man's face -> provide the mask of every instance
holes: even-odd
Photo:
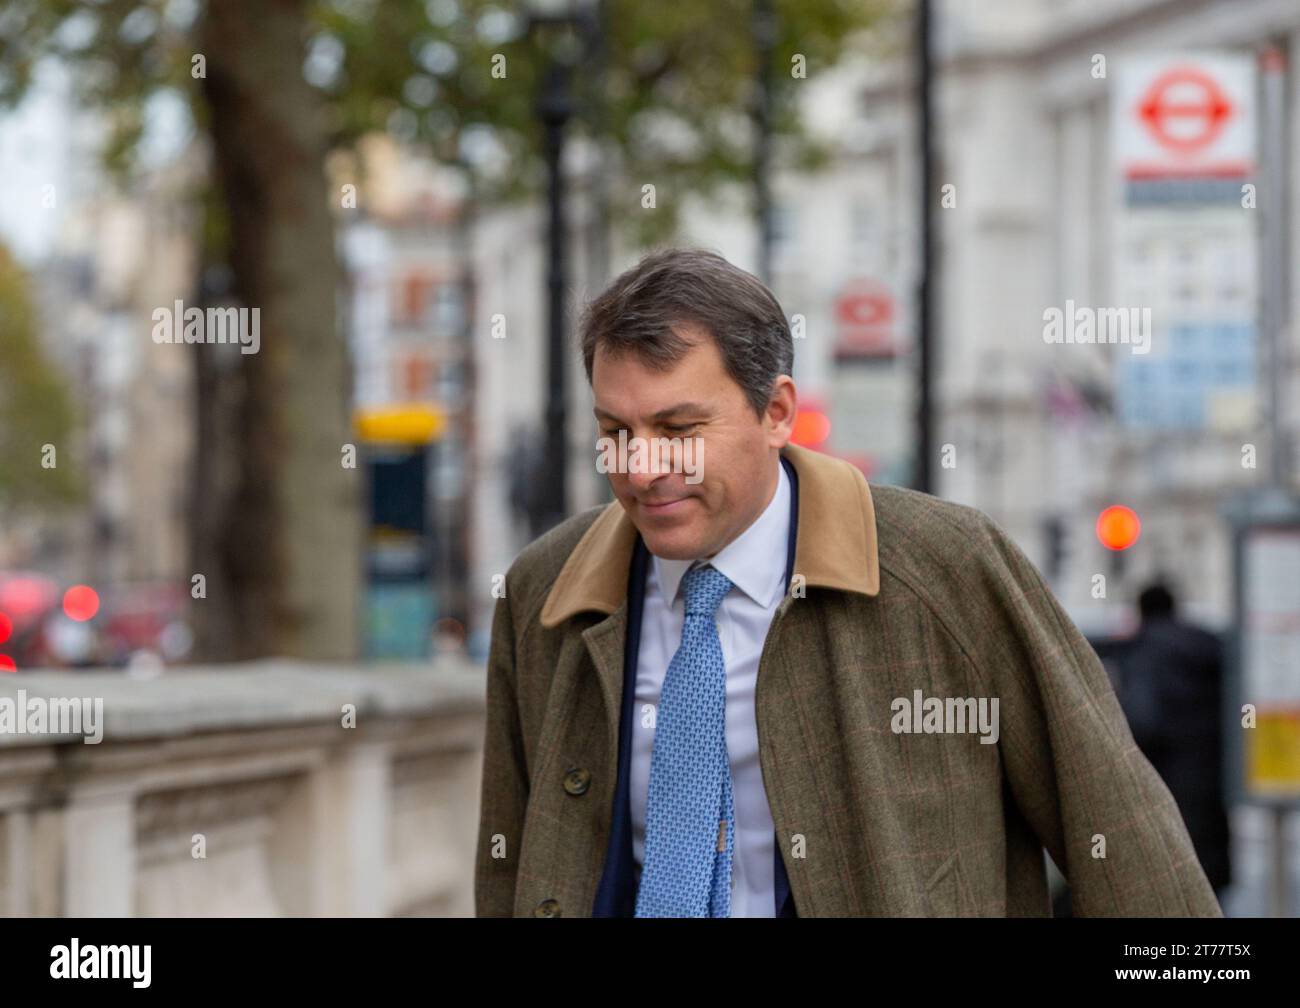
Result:
[[[710,558],[745,530],[762,512],[775,493],[777,453],[789,440],[795,408],[795,390],[790,377],[780,376],[767,410],[761,420],[752,410],[740,386],[728,375],[719,349],[704,330],[684,327],[678,333],[693,342],[688,352],[666,372],[648,367],[634,352],[611,356],[598,348],[593,360],[592,383],[599,435],[617,440],[620,429],[626,430],[630,457],[633,439],[700,438],[704,451],[682,457],[693,460],[692,472],[682,472],[669,452],[653,453],[661,460],[656,472],[608,472],[612,490],[642,536],[650,553],[666,559]]]

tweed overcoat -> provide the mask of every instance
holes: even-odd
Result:
[[[1136,746],[1101,662],[1023,553],[990,519],[974,509],[904,489],[869,484],[855,466],[790,445],[781,451],[798,473],[799,498],[794,576],[774,616],[761,654],[755,698],[762,778],[799,916],[1048,916],[1050,912],[1044,848],[1068,878],[1076,916],[1222,916],[1169,791]],[[617,501],[574,515],[523,549],[510,568],[494,616],[486,682],[487,720],[474,884],[478,916],[589,916],[603,870],[616,783],[629,563],[638,532]],[[998,739],[974,730],[920,731],[898,702],[924,699],[998,701]]]

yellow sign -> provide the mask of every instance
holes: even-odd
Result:
[[[409,444],[427,444],[440,438],[446,426],[445,416],[442,411],[428,404],[406,404],[358,411],[353,418],[357,435],[362,441]]]
[[[1256,727],[1245,731],[1247,742],[1247,775],[1250,788],[1260,795],[1279,796],[1300,796],[1300,710],[1284,710],[1270,711],[1260,710],[1257,715]]]

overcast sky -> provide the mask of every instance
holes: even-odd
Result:
[[[58,217],[63,211],[61,195],[66,190],[70,110],[66,94],[66,77],[56,65],[46,62],[41,67],[32,88],[21,104],[14,111],[0,110],[0,176],[6,191],[0,202],[0,239],[25,261],[29,263],[47,253],[56,233]],[[42,206],[42,185],[55,184],[56,207],[50,210]]]
[[[71,97],[69,76],[62,66],[49,59],[40,65],[29,93],[14,111],[0,111],[0,179],[6,190],[0,200],[0,240],[30,265],[51,252],[61,221],[87,193],[75,191],[98,180],[96,136],[101,118],[92,110],[79,110]],[[175,92],[157,93],[145,106],[146,129],[137,155],[143,168],[153,167],[177,155],[192,134],[192,125],[185,102]],[[55,207],[43,207],[43,188],[47,183],[55,186]],[[73,162],[75,156],[88,159],[84,166]]]

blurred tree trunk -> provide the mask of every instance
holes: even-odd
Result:
[[[335,317],[339,275],[324,167],[325,133],[320,101],[302,75],[307,27],[303,0],[222,0],[206,3],[196,39],[207,64],[203,86],[216,182],[225,213],[233,294],[245,307],[260,309],[260,351],[238,358],[235,396],[223,391],[220,365],[208,360],[199,370],[200,452],[211,469],[196,478],[196,489],[218,497],[197,512],[208,525],[196,537],[196,572],[209,574],[208,599],[194,602],[201,652],[238,659],[277,654],[340,660],[357,655],[360,576],[360,470],[342,468],[342,447],[352,440],[348,411],[350,385],[346,348]],[[233,474],[223,479],[221,458],[237,459]],[[205,551],[214,570],[202,571]]]

